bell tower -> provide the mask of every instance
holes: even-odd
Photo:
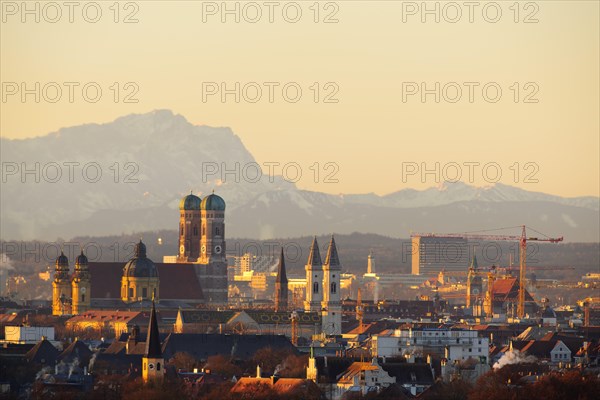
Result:
[[[201,254],[200,259],[202,264],[207,264],[215,262],[226,262],[225,251],[225,225],[224,221],[225,203],[221,197],[214,194],[205,197],[201,204],[201,231],[200,250]]]
[[[481,276],[479,276],[478,271],[478,265],[477,260],[474,254],[468,273],[467,279],[466,308],[471,308],[469,307],[474,306],[478,299],[479,298],[481,300],[483,289],[483,284]]]
[[[332,335],[341,335],[342,309],[340,299],[340,279],[341,267],[335,241],[332,235],[323,268],[323,273],[324,277],[323,282],[322,317],[322,331],[327,334]]]
[[[91,278],[88,267],[88,260],[82,250],[80,255],[76,259],[75,268],[75,272],[72,279],[72,314],[75,315],[83,313],[89,310],[91,305]]]
[[[321,312],[321,302],[323,298],[323,268],[316,235],[313,240],[305,269],[306,273],[306,299],[304,304],[306,312],[314,311]]]
[[[57,258],[55,264],[55,270],[54,279],[52,283],[53,291],[53,315],[67,315],[71,313],[71,291],[70,272],[68,258],[65,256],[63,250]]]
[[[181,199],[179,207],[180,211],[179,232],[179,252],[177,258],[177,262],[197,262],[200,256],[200,246],[201,214],[200,209],[201,199],[191,193]]]
[[[142,375],[144,383],[152,382],[155,383],[162,383],[165,375],[165,364],[162,352],[155,307],[154,300],[153,300],[146,342],[145,352],[142,361]]]
[[[275,311],[286,311],[288,307],[288,282],[285,264],[284,251],[282,246],[278,268],[278,272],[275,285]]]

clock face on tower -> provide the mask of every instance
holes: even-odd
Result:
[[[84,287],[81,288],[81,293],[84,294],[86,293],[86,288]]]
[[[203,245],[202,244],[201,251],[203,254],[206,253],[206,247],[207,246]]]
[[[222,250],[221,246],[217,245],[214,250],[216,254],[220,254]]]
[[[181,245],[180,248],[180,254],[184,254],[185,250],[185,246],[183,245]]]
[[[155,369],[154,368],[154,364],[153,363],[149,363],[148,365],[148,369],[151,370]]]

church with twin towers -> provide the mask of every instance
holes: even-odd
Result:
[[[321,258],[318,243],[316,237],[313,240],[305,268],[306,272],[306,293],[304,306],[305,312],[316,312],[321,314],[322,322],[322,332],[329,335],[341,335],[342,329],[342,308],[340,296],[341,291],[340,284],[341,265],[339,259],[337,248],[334,237],[332,235],[324,261],[324,263]]]

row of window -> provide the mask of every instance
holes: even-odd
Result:
[[[317,282],[313,283],[313,292],[314,294],[318,294],[319,292],[319,284],[320,283]],[[334,281],[330,286],[331,293],[335,294],[337,291],[337,285]]]
[[[192,229],[193,232],[192,233],[193,236],[198,236],[198,228],[195,224]],[[219,226],[215,227],[215,235],[219,236],[220,234],[221,236],[221,230]],[[184,236],[184,225],[182,224],[180,228],[180,235],[183,236]],[[202,234],[203,236],[207,234],[206,233],[205,226],[202,226]]]
[[[206,218],[224,218],[224,213],[207,213],[206,216]],[[184,214],[185,218],[192,218],[195,216],[191,213],[186,213]]]
[[[135,296],[135,292],[133,287],[128,287],[130,288],[123,287],[122,292],[123,298],[126,292],[127,291],[128,296],[125,297],[132,298],[136,297]],[[141,297],[146,298],[148,297],[148,288],[146,287],[144,287],[140,289],[142,293]]]

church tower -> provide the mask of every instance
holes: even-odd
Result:
[[[204,283],[203,292],[206,301],[215,304],[226,304],[228,300],[227,267],[225,233],[225,224],[224,222],[226,205],[224,200],[219,196],[212,193],[203,199],[200,206],[201,220],[200,259],[197,268],[197,273]]]
[[[200,256],[200,244],[201,214],[200,210],[201,202],[200,198],[190,193],[190,194],[181,199],[179,206],[180,211],[179,232],[179,253],[177,258],[177,262],[197,262]]]
[[[312,243],[307,263],[305,267],[306,273],[306,283],[305,310],[308,312],[313,311],[321,312],[321,305],[323,289],[322,287],[323,279],[323,268],[316,235]]]
[[[70,272],[68,258],[65,256],[63,250],[57,258],[55,264],[55,270],[54,279],[52,283],[53,291],[53,315],[68,315],[71,311],[70,303],[71,299],[71,291]]]
[[[77,315],[85,312],[89,310],[91,306],[91,278],[88,266],[88,260],[82,250],[80,255],[76,259],[75,268],[75,272],[72,279],[72,314]]]
[[[224,222],[225,202],[221,197],[213,193],[202,200],[200,209],[201,217],[201,238],[200,242],[201,260],[201,264],[207,264],[216,261],[226,262],[225,251],[225,226]]]
[[[466,302],[466,308],[469,308],[475,305],[478,297],[481,297],[483,289],[483,284],[481,276],[478,275],[478,265],[477,260],[475,255],[473,255],[473,259],[469,268],[467,279]]]
[[[286,271],[283,246],[282,246],[278,268],[278,272],[275,285],[275,311],[286,311],[288,307],[288,281]]]
[[[368,274],[375,274],[375,258],[372,253],[372,251],[371,250],[368,256],[367,273]]]
[[[318,369],[316,364],[316,360],[314,356],[314,351],[312,346],[311,344],[310,352],[310,356],[306,373],[306,378],[307,380],[311,380],[316,383],[318,383]]]
[[[336,245],[333,235],[332,235],[323,268],[323,285],[322,316],[322,331],[327,334],[332,335],[341,335],[342,310],[340,298],[340,278],[341,268]]]
[[[161,345],[154,301],[153,300],[146,342],[145,352],[142,361],[142,375],[144,383],[152,382],[157,383],[162,383],[165,375],[165,365],[162,353]]]

